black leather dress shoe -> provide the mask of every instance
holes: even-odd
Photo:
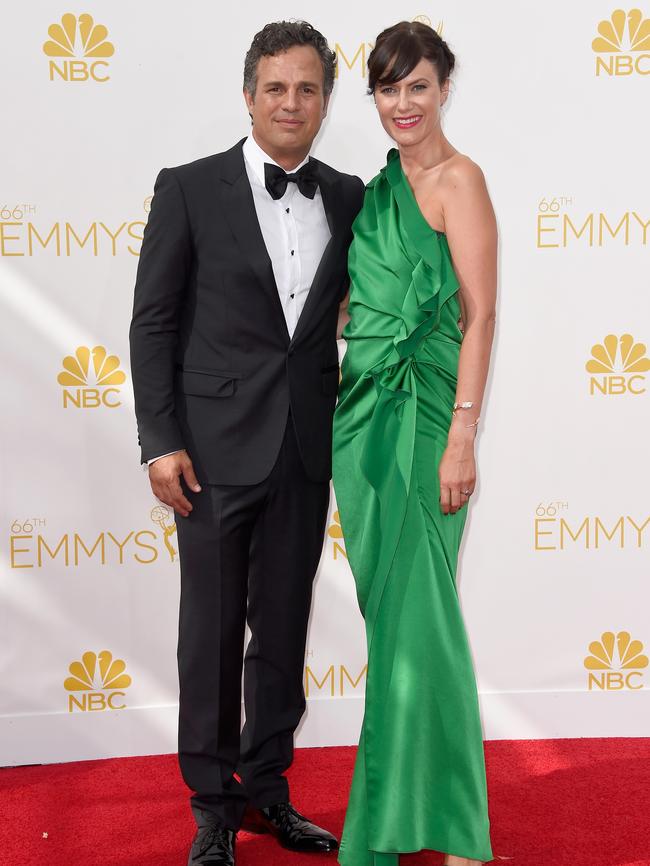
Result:
[[[331,833],[317,826],[296,811],[290,803],[282,803],[270,807],[259,809],[247,808],[242,824],[242,829],[255,833],[272,833],[283,847],[290,850],[306,853],[326,853],[338,850],[338,841]]]
[[[198,825],[198,829],[191,847],[188,860],[188,866],[235,866],[235,841],[236,835],[235,831],[221,827],[207,821],[201,821]]]

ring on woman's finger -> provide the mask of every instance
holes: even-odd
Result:
[[[467,496],[468,498],[470,495],[470,490],[468,489],[469,490],[461,491],[463,495]]]

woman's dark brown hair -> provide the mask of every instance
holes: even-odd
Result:
[[[371,96],[378,85],[394,84],[409,75],[422,59],[430,61],[436,69],[440,86],[449,77],[455,66],[455,57],[447,44],[434,29],[420,22],[409,22],[403,21],[383,31],[377,38],[375,45],[368,58],[368,92]]]

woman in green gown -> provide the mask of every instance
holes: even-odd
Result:
[[[474,439],[487,375],[495,318],[497,236],[494,215],[480,167],[451,147],[440,128],[440,113],[447,96],[455,58],[444,41],[425,24],[403,22],[381,33],[369,60],[369,87],[384,127],[396,144],[381,172],[367,186],[364,205],[355,223],[349,263],[351,281],[340,394],[334,422],[334,483],[348,557],[367,631],[368,663],[365,714],[339,858],[342,866],[397,866],[400,854],[428,849],[444,852],[449,866],[473,866],[491,859],[483,744],[475,677],[455,583],[457,558],[469,500],[475,485]]]

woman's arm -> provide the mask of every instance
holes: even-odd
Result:
[[[349,299],[350,294],[349,288],[339,307],[337,330],[337,340],[341,338],[344,327],[350,320],[348,309]]]
[[[480,415],[488,371],[495,325],[497,272],[497,232],[495,216],[481,169],[469,159],[464,158],[450,167],[446,174],[442,201],[446,233],[455,271],[459,280],[464,326],[464,335],[459,358],[456,403],[471,402],[472,408],[457,410],[451,421],[447,446],[440,464],[441,506],[444,513],[454,513],[469,500],[463,491],[473,492],[476,479],[474,444],[477,420]]]

